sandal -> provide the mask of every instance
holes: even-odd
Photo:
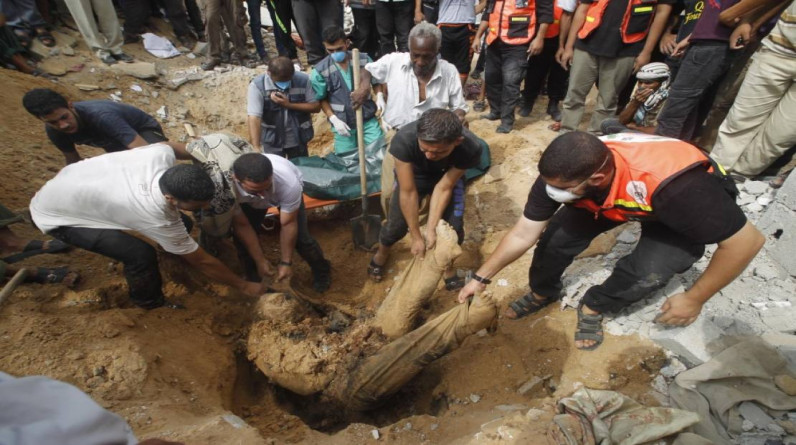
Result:
[[[452,276],[452,277],[444,279],[445,285],[445,289],[448,291],[455,291],[460,289],[464,287],[465,283],[465,277],[460,277],[457,275]]]
[[[582,312],[583,304],[582,302],[577,309],[577,323],[575,335],[575,340],[591,340],[596,342],[589,347],[577,348],[579,349],[589,351],[593,350],[600,346],[603,341],[604,336],[602,326],[603,314],[592,315]]]
[[[49,47],[54,47],[56,43],[55,39],[51,33],[45,29],[46,30],[40,31],[36,31],[36,37],[44,46]]]
[[[41,284],[53,284],[65,282],[65,283],[69,288],[76,284],[80,277],[78,273],[69,270],[68,267],[47,268],[41,267],[35,268],[35,273],[28,277],[28,281]]]
[[[369,265],[368,264],[367,272],[373,281],[378,283],[382,281],[384,277],[384,265],[380,265],[376,264],[372,258]]]
[[[44,246],[45,242],[40,240],[32,240],[24,247],[22,252],[2,258],[3,262],[11,264],[36,255],[43,254],[50,254],[63,252],[72,247],[68,244],[56,239],[50,239],[46,248]]]
[[[534,297],[532,292],[529,292],[508,305],[515,312],[516,317],[512,319],[519,319],[535,313],[541,310],[558,299],[557,297],[549,297],[542,300],[538,300]]]

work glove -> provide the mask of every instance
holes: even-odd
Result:
[[[347,137],[351,135],[351,130],[349,126],[335,115],[332,115],[329,119],[330,124],[331,124],[339,135]]]

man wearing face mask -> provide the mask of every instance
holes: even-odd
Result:
[[[314,136],[311,114],[320,111],[320,105],[315,97],[307,74],[295,71],[292,61],[288,57],[281,56],[269,61],[268,71],[252,80],[248,88],[247,105],[249,141],[257,151],[283,156],[288,158],[308,156],[307,144]]]
[[[597,235],[628,221],[641,221],[641,237],[632,253],[618,261],[611,275],[603,283],[587,289],[577,310],[576,347],[585,350],[596,349],[603,341],[602,320],[603,312],[616,312],[663,288],[674,274],[684,272],[703,256],[706,244],[719,244],[707,268],[689,290],[667,297],[656,320],[664,325],[685,326],[696,320],[705,302],[739,275],[762,247],[765,239],[747,219],[734,200],[738,193],[733,182],[716,163],[694,146],[678,140],[647,135],[626,133],[599,138],[584,132],[571,132],[556,138],[548,147],[539,161],[539,176],[531,189],[523,215],[459,294],[460,303],[483,289],[500,270],[520,257],[539,240],[530,268],[530,292],[512,303],[504,314],[507,318],[516,319],[535,313],[561,297],[563,272]]]
[[[436,26],[423,22],[413,27],[409,34],[409,53],[393,53],[385,55],[378,60],[367,64],[365,68],[376,84],[378,110],[382,112],[382,123],[386,130],[399,128],[418,119],[424,111],[434,108],[443,108],[453,111],[466,126],[465,115],[469,109],[464,99],[457,69],[447,61],[438,59],[441,45],[441,31]]]
[[[335,139],[334,149],[338,156],[357,150],[357,142],[355,110],[362,106],[364,124],[363,129],[364,144],[368,146],[384,136],[378,120],[375,116],[377,106],[370,98],[370,76],[366,70],[362,69],[359,87],[354,89],[353,82],[352,53],[348,50],[349,44],[342,28],[335,25],[325,29],[323,33],[323,43],[328,55],[316,65],[311,72],[310,77],[312,88],[315,95],[321,102],[321,108],[331,124]],[[363,67],[372,60],[366,54],[360,54],[359,66]]]
[[[394,156],[396,185],[390,204],[390,210],[380,232],[378,249],[368,268],[368,273],[374,281],[381,281],[391,246],[402,239],[409,232],[411,239],[411,253],[422,258],[426,251],[434,247],[436,239],[436,226],[440,219],[447,221],[457,233],[460,245],[464,237],[463,219],[464,211],[464,172],[468,169],[478,165],[483,147],[474,135],[465,129],[455,113],[442,109],[432,109],[423,113],[418,121],[408,124],[398,131],[391,142],[389,152]],[[464,285],[464,280],[456,276],[454,269],[448,269],[443,274],[446,290],[458,290]],[[421,233],[419,219],[419,201],[430,194],[430,202],[425,234]]]

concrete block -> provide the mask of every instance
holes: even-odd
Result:
[[[135,77],[141,79],[148,79],[157,78],[158,74],[156,70],[155,64],[144,62],[135,62],[133,63],[118,63],[109,67],[113,70],[121,74]]]
[[[661,346],[669,350],[691,365],[698,365],[707,361],[714,355],[710,347],[712,343],[720,338],[723,334],[722,330],[704,316],[700,316],[695,322],[688,326],[681,328],[666,328],[656,324],[650,328],[649,337]]]
[[[766,250],[771,258],[775,261],[792,276],[796,276],[796,255],[792,255],[796,250],[796,213],[779,200],[780,196],[778,194],[778,199],[768,207],[761,217],[757,224],[758,229],[767,237]],[[796,192],[793,197],[796,198]]]

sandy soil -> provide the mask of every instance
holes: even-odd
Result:
[[[648,384],[665,359],[659,349],[640,337],[609,337],[597,352],[580,352],[573,347],[574,312],[552,307],[521,321],[500,320],[497,333],[472,336],[459,350],[434,363],[381,408],[337,423],[317,414],[312,397],[302,397],[269,383],[245,356],[245,339],[255,311],[254,302],[199,276],[176,257],[162,254],[166,297],[186,304],[187,310],[142,310],[130,306],[119,264],[82,250],[63,255],[33,257],[25,265],[68,265],[80,271],[84,279],[73,291],[59,285],[22,285],[0,308],[0,369],[15,375],[46,375],[72,383],[129,421],[140,438],[162,437],[193,444],[326,443],[335,444],[372,442],[375,428],[385,443],[467,443],[483,424],[501,416],[513,415],[505,405],[540,408],[551,415],[555,399],[569,394],[579,385],[616,389],[644,403],[658,404]],[[6,144],[0,153],[2,203],[22,212],[37,189],[62,167],[62,157],[46,138],[41,123],[27,114],[20,104],[23,92],[35,87],[52,87],[75,100],[107,98],[113,91],[122,91],[122,100],[152,113],[165,104],[172,118],[163,126],[171,139],[185,139],[184,121],[189,121],[202,133],[225,129],[245,136],[245,94],[253,71],[234,71],[185,85],[173,92],[157,83],[116,75],[93,61],[81,42],[75,57],[59,56],[50,63],[87,64],[80,73],[67,73],[58,84],[0,69],[0,127]],[[462,269],[477,267],[521,214],[541,150],[554,137],[541,103],[530,117],[517,120],[516,131],[508,135],[494,134],[495,123],[471,118],[470,128],[490,143],[495,169],[489,177],[476,180],[468,189],[464,251],[455,264]],[[294,285],[317,301],[359,318],[371,317],[410,256],[405,240],[394,248],[384,283],[370,283],[365,273],[369,256],[353,248],[347,219],[357,214],[357,204],[312,219],[311,228],[333,265],[332,289],[323,296],[312,294],[308,266],[298,263]],[[500,274],[492,292],[503,306],[526,291],[529,253]],[[454,293],[440,290],[423,312],[426,319],[454,306]],[[313,152],[320,153],[330,149],[329,127],[318,118]],[[157,63],[169,71],[190,68],[199,62],[182,57]],[[261,239],[269,257],[277,260],[277,236],[272,232]],[[232,245],[223,247],[221,258],[234,269],[239,269]],[[517,388],[536,375],[545,382],[522,396]],[[13,229],[22,236],[44,238],[30,225],[17,224]],[[138,47],[130,44],[126,50],[141,60],[155,61]],[[550,417],[541,416],[530,429],[541,436]],[[102,89],[89,92],[77,90],[75,83],[95,84]],[[102,152],[81,147],[82,155],[97,155]],[[129,89],[133,84],[143,87],[141,93]]]

